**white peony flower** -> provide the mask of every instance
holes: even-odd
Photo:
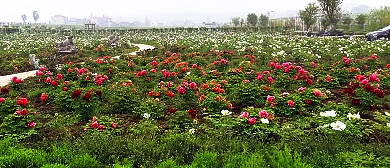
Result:
[[[233,113],[227,110],[223,110],[221,111],[222,115],[228,116],[226,115],[229,115]]]
[[[261,121],[263,123],[268,124],[269,122],[269,120],[267,119],[262,118]]]
[[[360,119],[360,117],[359,113],[355,114],[348,113],[347,118],[352,119]]]
[[[146,119],[150,118],[150,114],[146,113],[144,113],[143,117]]]
[[[331,123],[331,125],[332,129],[340,131],[343,131],[346,127],[346,125],[340,121],[335,121],[337,122]]]
[[[190,134],[194,134],[195,133],[195,129],[190,129],[189,132]]]
[[[191,72],[187,72],[187,75],[190,75]]]
[[[386,111],[385,114],[386,116],[390,116],[390,113]]]
[[[329,117],[335,117],[336,115],[336,111],[332,110],[330,111],[320,112],[320,116]]]

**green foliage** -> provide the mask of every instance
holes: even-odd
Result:
[[[258,21],[257,20],[257,15],[255,13],[251,13],[247,15],[247,20],[248,26],[250,26],[255,27],[256,26]]]
[[[268,163],[270,166],[271,167],[296,168],[311,168],[312,166],[305,163],[301,160],[301,155],[294,151],[294,153],[292,153],[290,148],[286,147],[284,148],[286,149],[282,150],[275,149],[270,152],[267,152],[269,158],[265,159],[269,161]]]
[[[316,15],[318,11],[318,7],[313,3],[309,3],[305,8],[305,10],[303,10],[299,11],[299,17],[303,20],[305,25],[306,25],[306,29],[309,29],[311,25],[313,25],[316,21],[315,15]]]
[[[66,165],[70,164],[74,157],[72,152],[70,148],[66,145],[61,145],[63,146],[53,146],[51,151],[47,156],[47,160],[49,163],[56,164],[61,164]]]
[[[69,168],[69,166],[61,164],[56,164],[58,163],[54,164],[46,164],[40,168]]]
[[[329,22],[333,25],[336,25],[337,23],[341,18],[341,6],[342,0],[318,0],[319,3],[322,11],[323,13],[324,11],[326,19],[330,21]]]
[[[180,166],[176,164],[174,160],[170,159],[167,160],[163,162],[159,165],[155,168],[180,168]]]
[[[218,153],[214,152],[210,152],[207,151],[203,152],[198,152],[194,157],[194,159],[190,167],[191,168],[215,168],[222,167],[223,164],[222,164],[218,158]]]
[[[75,156],[75,160],[74,158],[70,165],[70,168],[83,168],[98,167],[99,165],[98,161],[95,160],[92,156],[88,154],[84,154],[84,155]]]
[[[39,167],[47,163],[46,157],[46,153],[43,151],[31,149],[13,149],[6,153],[8,154],[1,156],[0,157],[0,167],[8,168],[24,168],[35,167]]]

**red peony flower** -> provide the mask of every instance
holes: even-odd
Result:
[[[153,73],[156,73],[158,71],[155,69],[151,69],[152,74]]]
[[[190,117],[195,118],[197,117],[198,113],[198,111],[194,109],[193,110],[189,110],[188,113],[190,116]]]
[[[170,90],[167,94],[167,96],[170,96],[168,97],[172,98],[176,95],[171,91]]]
[[[36,122],[29,122],[27,125],[28,128],[35,128],[36,124]]]
[[[314,83],[313,82],[311,79],[307,79],[306,82],[309,86],[310,85]]]
[[[242,112],[239,117],[240,118],[248,118],[249,116],[249,112]]]
[[[52,81],[50,77],[47,77],[45,81],[47,82],[45,83],[51,83],[51,81]]]
[[[153,59],[152,64],[155,68],[156,67],[158,66],[158,62],[154,60]]]
[[[36,70],[36,76],[42,76],[44,73],[43,72],[38,70],[37,72]]]
[[[169,78],[171,74],[169,72],[165,72],[167,73],[164,73],[164,77],[167,78]]]
[[[61,74],[57,74],[56,77],[57,80],[62,80],[63,79],[63,75]]]
[[[91,125],[91,126],[93,129],[97,129],[99,126],[98,122],[96,121],[94,121]]]
[[[46,93],[42,93],[40,98],[42,102],[46,102],[48,98],[48,95]]]
[[[1,88],[1,94],[8,94],[10,91],[10,89],[6,87],[2,87],[4,88]]]
[[[111,125],[112,128],[115,129],[117,125],[115,124],[117,123],[112,122]]]
[[[352,99],[352,105],[357,106],[361,105],[360,104],[360,99]]]
[[[203,101],[207,98],[206,97],[205,95],[201,95],[199,100],[202,101]]]
[[[380,98],[384,98],[384,94],[385,96],[384,92],[378,89],[375,89],[374,91],[374,95],[375,94]]]
[[[26,98],[20,98],[17,102],[18,105],[23,106],[27,106],[28,103],[28,99]]]
[[[85,94],[82,98],[85,100],[89,100],[92,96],[93,95],[89,92],[85,93]]]
[[[68,91],[68,88],[67,87],[63,87],[62,90],[64,91]]]
[[[23,110],[19,110],[14,113],[21,116],[27,116],[29,113],[30,112],[26,109],[21,109]]]
[[[256,118],[249,118],[248,121],[249,125],[252,125],[256,123]]]
[[[307,99],[306,101],[305,99],[305,104],[311,105],[312,104],[312,100],[311,99]]]
[[[72,94],[72,98],[77,98],[81,96],[81,89],[77,89],[73,91]]]
[[[295,103],[294,102],[293,100],[288,100],[287,104],[288,104],[289,107],[293,107]]]
[[[317,90],[314,90],[314,94],[316,97],[320,97],[321,96],[321,92]]]
[[[274,67],[275,65],[275,63],[271,61],[269,65],[270,67]]]
[[[54,81],[51,81],[51,85],[54,87],[58,86],[58,82],[56,80],[52,80]]]
[[[154,95],[154,91],[150,91],[148,94],[149,98],[150,97]]]
[[[0,98],[0,103],[4,103],[6,99],[4,98]]]
[[[196,89],[197,85],[195,82],[191,82],[189,85],[190,89]]]

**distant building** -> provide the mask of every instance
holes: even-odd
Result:
[[[51,22],[49,23],[54,24],[61,24],[59,25],[67,24],[68,22],[68,17],[67,17],[60,15],[56,15],[51,17]]]
[[[201,27],[212,28],[218,28],[219,27],[217,23],[218,22],[213,22],[209,23],[203,22],[201,26]]]
[[[113,19],[103,15],[103,17],[94,17],[92,18],[92,22],[93,22],[100,26],[104,27],[108,27],[112,26],[114,22],[113,23]]]

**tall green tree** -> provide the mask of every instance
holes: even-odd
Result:
[[[255,13],[251,13],[247,15],[247,20],[248,26],[250,26],[255,27],[257,24],[258,20],[257,19],[257,15]]]
[[[318,9],[320,9],[313,3],[309,3],[305,8],[305,10],[301,10],[299,13],[299,17],[303,20],[307,30],[308,29],[316,22],[316,14],[318,13]]]
[[[367,19],[367,15],[363,14],[359,14],[355,19],[356,22],[360,27],[362,30],[364,28],[364,24],[365,24]]]
[[[342,15],[341,10],[341,8],[342,0],[318,0],[318,1],[320,5],[321,11],[325,14],[326,20],[330,22],[330,24],[336,26],[339,21],[340,20]]]
[[[241,18],[240,22],[240,26],[243,27],[245,24],[244,18]]]
[[[240,17],[234,17],[233,19],[232,17],[232,22],[235,27],[237,27],[240,23]]]
[[[342,18],[342,22],[349,30],[350,25],[353,21],[353,19],[349,16],[344,17]]]
[[[264,27],[268,26],[269,18],[267,15],[261,14],[259,17],[259,25]]]
[[[25,14],[24,14],[21,16],[24,23],[25,23],[27,19],[27,15]]]
[[[37,11],[33,11],[33,17],[35,21],[35,24],[39,18],[39,13]]]

